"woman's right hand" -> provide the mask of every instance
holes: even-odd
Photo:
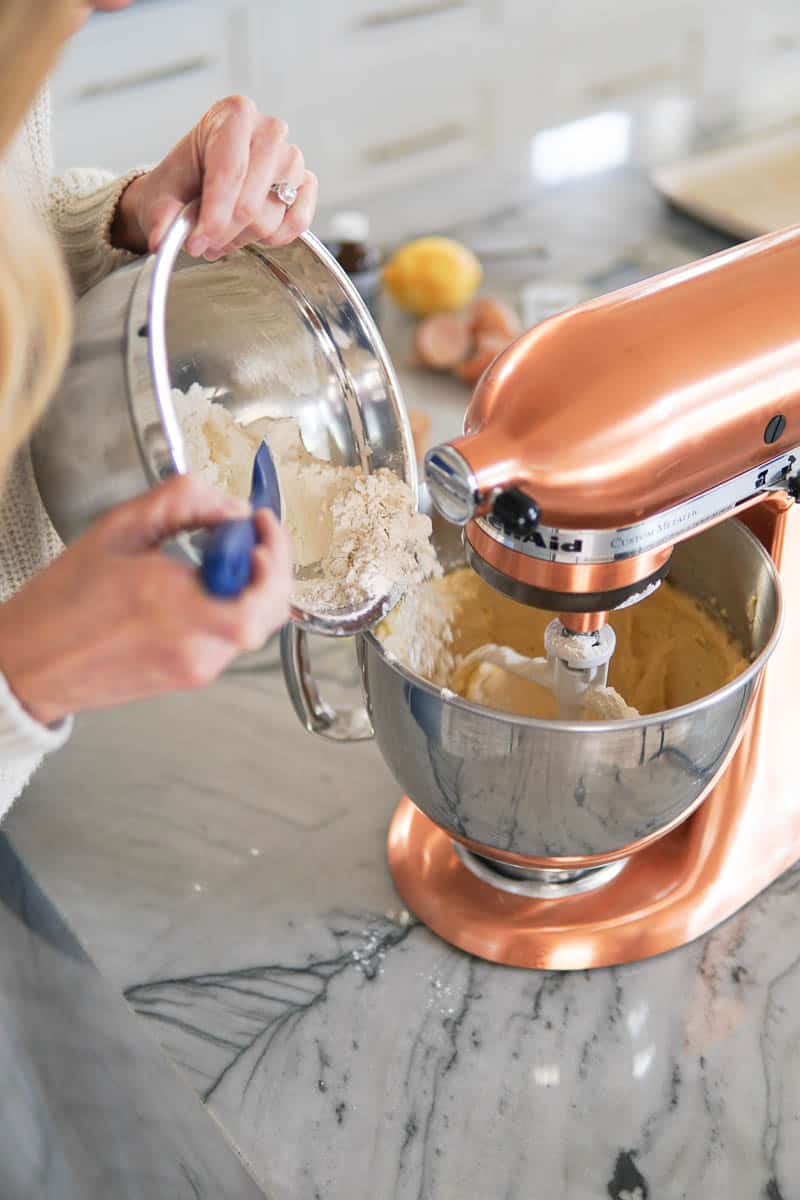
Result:
[[[180,531],[210,526],[251,514],[248,504],[216,492],[194,478],[181,475],[107,514],[0,608],[0,669],[20,703],[36,719],[47,726],[82,710],[107,707],[169,691],[191,689],[210,683],[241,651],[256,650],[288,620],[291,574],[288,537],[272,514],[263,509],[254,514],[260,541],[253,554],[253,580],[236,600],[216,600],[205,593],[196,571],[165,556],[160,544]]]

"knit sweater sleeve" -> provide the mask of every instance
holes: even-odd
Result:
[[[23,789],[44,755],[62,746],[69,737],[72,727],[72,718],[67,718],[54,728],[42,725],[29,715],[16,698],[7,683],[4,676],[0,673],[0,819]]]
[[[48,213],[51,225],[60,243],[77,297],[82,295],[116,268],[134,259],[135,255],[115,247],[111,243],[110,232],[118,202],[128,185],[136,178],[145,173],[146,168],[138,168],[121,177],[96,169],[73,169],[52,180],[48,200]]]

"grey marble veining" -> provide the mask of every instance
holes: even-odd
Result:
[[[643,1196],[791,1196],[798,1160],[793,1130],[797,1117],[796,1055],[783,1056],[798,1031],[798,1017],[786,1011],[796,980],[797,951],[789,944],[778,957],[759,946],[796,900],[797,878],[787,878],[772,895],[705,944],[650,964],[586,976],[503,971],[448,950],[420,928],[403,929],[377,921],[365,935],[362,918],[332,913],[309,962],[292,955],[259,968],[136,986],[127,992],[130,1002],[154,1023],[181,1023],[159,1033],[177,1062],[204,1063],[203,1088],[213,1110],[266,1169],[269,1187],[279,1196],[491,1197],[634,1195],[637,1183]],[[236,1047],[223,1048],[209,1042],[222,1028],[235,1033]],[[187,1000],[193,1020],[184,1022]]]
[[[289,707],[272,646],[256,661],[206,691],[82,718],[71,743],[45,766],[7,822],[14,844],[108,976],[250,1162],[271,1200],[398,1200],[794,1200],[800,1192],[800,870],[794,869],[722,927],[693,945],[642,964],[578,974],[527,972],[487,965],[451,948],[402,914],[385,862],[385,837],[398,790],[374,746],[332,746],[303,733]],[[503,222],[548,245],[548,261],[491,265],[488,283],[512,294],[520,282],[548,274],[601,289],[719,247],[721,241],[664,210],[640,178],[623,173],[593,185],[515,201]],[[411,367],[406,323],[392,319],[387,328],[409,402],[429,408],[437,437],[457,427],[467,394],[456,382],[434,380]],[[354,696],[358,677],[349,645],[314,645],[323,689],[336,700]]]

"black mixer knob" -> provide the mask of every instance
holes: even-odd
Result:
[[[539,510],[535,502],[519,489],[511,488],[499,494],[493,503],[493,517],[508,536],[523,537],[535,530],[539,523],[540,515]]]

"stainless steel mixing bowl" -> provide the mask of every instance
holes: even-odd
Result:
[[[172,386],[185,390],[194,383],[217,389],[221,402],[245,425],[265,417],[296,417],[307,449],[318,457],[371,472],[383,467],[393,470],[417,492],[416,460],[409,425],[390,360],[367,309],[344,272],[310,233],[283,249],[252,247],[214,263],[190,259],[180,252],[194,222],[192,205],[174,223],[157,255],[146,257],[110,275],[78,302],[73,353],[60,389],[32,441],[33,462],[40,493],[54,526],[65,542],[77,536],[100,514],[187,467],[186,451],[170,395]],[[354,614],[294,614],[311,629],[340,635],[375,622],[387,605],[371,600]],[[197,539],[182,539],[182,551],[197,562],[199,552]]]
[[[283,639],[284,672],[296,712],[308,729],[339,741],[374,736],[401,789],[435,822],[455,838],[478,844],[487,860],[498,852],[528,859],[618,858],[630,845],[663,832],[691,812],[709,790],[736,743],[763,669],[779,638],[782,615],[781,583],[774,564],[757,539],[738,521],[725,522],[676,547],[670,575],[673,581],[691,594],[725,609],[735,635],[754,657],[746,670],[729,685],[683,708],[624,722],[572,723],[520,718],[481,708],[436,688],[389,659],[373,634],[362,635],[357,642],[367,709],[333,713],[318,695],[309,660],[308,642],[300,631],[286,630]],[[445,536],[443,559],[451,567],[464,559],[451,534],[437,522],[437,537]]]

